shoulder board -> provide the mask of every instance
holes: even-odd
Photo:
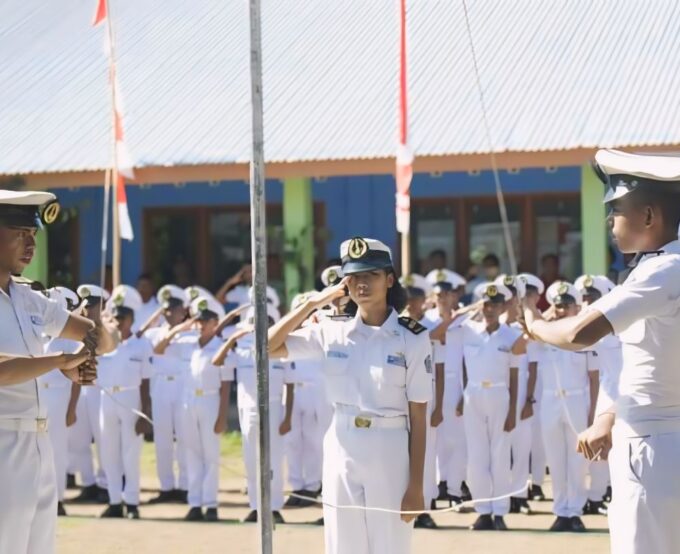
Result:
[[[413,333],[417,335],[427,330],[427,328],[419,323],[419,322],[413,319],[408,317],[403,316],[398,318],[398,321],[400,325],[406,328]]]

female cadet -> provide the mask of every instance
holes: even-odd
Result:
[[[355,238],[341,244],[342,267],[345,277],[341,283],[314,296],[271,328],[269,334],[270,356],[294,360],[308,358],[325,360],[324,368],[329,399],[334,405],[334,419],[324,439],[323,487],[326,552],[330,554],[410,553],[411,522],[416,515],[356,509],[342,509],[346,505],[412,512],[423,511],[423,477],[426,425],[426,403],[431,399],[432,379],[431,345],[426,329],[413,319],[397,317],[404,304],[404,293],[394,274],[390,249],[378,240]],[[348,290],[351,299],[358,307],[355,318],[330,319],[296,330],[313,311],[346,294]]]

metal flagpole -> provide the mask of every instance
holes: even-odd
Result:
[[[273,550],[272,540],[273,526],[271,504],[271,466],[269,412],[269,369],[267,345],[268,319],[266,308],[266,286],[267,282],[266,249],[266,235],[263,114],[261,30],[261,0],[250,0],[250,52],[252,123],[252,157],[250,167],[251,235],[251,248],[254,288],[255,318],[255,358],[257,373],[257,393],[259,422],[258,459],[259,463],[257,478],[258,500],[258,525],[260,533],[260,553],[271,554]]]

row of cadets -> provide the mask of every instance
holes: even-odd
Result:
[[[81,389],[76,408],[76,421],[68,430],[68,473],[74,475],[79,472],[82,488],[78,496],[74,498],[71,502],[82,503],[88,503],[92,502],[108,504],[109,500],[106,476],[102,459],[100,424],[101,390],[95,386],[88,386]],[[81,307],[83,315],[95,323],[101,322],[103,308],[110,298],[109,292],[99,286],[91,284],[81,284],[76,291],[78,296],[81,300]],[[92,449],[93,442],[95,447],[96,467],[93,460]]]
[[[66,512],[63,505],[66,486],[66,481],[68,458],[68,429],[76,422],[76,409],[81,387],[66,377],[60,369],[55,369],[36,378],[38,386],[41,390],[40,398],[45,405],[49,422],[48,433],[52,445],[57,481],[58,515],[65,516]],[[45,295],[59,304],[62,309],[72,312],[77,309],[80,300],[74,292],[64,287],[55,287],[45,291]],[[45,349],[46,354],[62,352],[67,353],[75,353],[81,345],[78,341],[61,338],[54,338],[49,341]]]
[[[120,285],[113,290],[106,309],[114,317],[122,340],[114,351],[99,357],[99,371],[97,383],[101,390],[100,424],[102,461],[107,481],[109,505],[101,516],[108,518],[125,517],[132,519],[139,519],[140,468],[143,434],[151,431],[150,423],[140,414],[151,417],[150,380],[152,373],[152,347],[149,341],[132,333],[135,313],[142,305],[141,297],[134,287]],[[125,515],[122,509],[125,502]]]
[[[436,453],[439,490],[438,500],[447,500],[452,504],[458,504],[470,498],[466,482],[467,450],[464,426],[464,415],[456,409],[463,398],[463,342],[462,327],[469,318],[469,314],[457,313],[460,300],[464,293],[465,279],[457,273],[447,269],[432,270],[426,277],[434,295],[435,307],[426,312],[423,324],[430,329],[431,338],[444,344],[444,389],[442,419],[436,438]]]
[[[601,339],[595,346],[599,364],[600,390],[595,411],[595,417],[604,412],[614,401],[618,396],[618,389],[620,372],[623,364],[620,339],[615,334],[609,334]],[[608,515],[604,500],[611,501],[611,490],[609,486],[609,466],[607,460],[599,459],[590,462],[590,484],[588,490],[588,501],[583,513],[595,515]],[[584,308],[590,305],[612,291],[615,285],[608,277],[599,275],[582,275],[573,283],[582,295]]]
[[[517,405],[514,430],[510,434],[512,464],[511,469],[511,489],[514,493],[510,500],[510,513],[531,514],[531,509],[528,503],[528,490],[531,449],[533,408],[537,371],[537,362],[528,360],[529,343],[527,342],[527,355],[523,355],[518,358],[518,372]],[[518,319],[520,301],[526,294],[526,282],[527,276],[517,276],[501,274],[494,282],[498,285],[505,285],[513,296],[506,304],[506,310],[500,320],[523,335],[523,329]]]
[[[162,315],[164,319],[163,325],[142,330],[143,334],[151,343],[154,349],[154,374],[151,391],[152,407],[152,418],[154,422],[154,440],[156,456],[156,466],[160,487],[159,495],[148,502],[152,504],[177,501],[187,502],[188,476],[183,427],[184,409],[184,381],[189,371],[190,354],[183,344],[185,338],[195,336],[196,332],[189,328],[193,322],[187,319],[189,303],[189,292],[170,284],[161,287],[156,296],[160,307],[156,315]],[[175,461],[179,470],[175,476]]]
[[[438,493],[436,474],[437,430],[443,418],[444,376],[444,366],[443,362],[444,346],[439,340],[432,340],[432,353],[435,370],[432,375],[432,383],[433,393],[432,400],[428,402],[427,421],[426,447],[423,476],[424,480],[423,487],[425,506],[431,509],[436,509],[436,500]],[[407,295],[407,304],[401,315],[414,320],[426,327],[430,331],[436,327],[435,321],[425,317],[425,307],[427,299],[431,292],[431,286],[425,277],[417,274],[410,274],[401,278],[400,282],[406,291]],[[438,527],[428,512],[416,517],[414,527],[433,529]]]
[[[256,522],[258,517],[257,480],[257,449],[259,429],[258,424],[257,375],[255,360],[255,336],[253,326],[255,311],[252,307],[244,316],[244,322],[238,325],[236,330],[219,349],[214,356],[212,362],[216,365],[235,373],[237,384],[237,397],[239,420],[242,436],[242,448],[247,477],[247,487],[250,511],[243,522]],[[291,429],[291,421],[294,398],[294,385],[293,370],[290,362],[272,357],[269,361],[269,411],[271,472],[271,505],[275,523],[284,523],[280,511],[284,503],[283,456],[284,447],[283,438]],[[268,301],[266,308],[270,326],[281,319],[277,308]],[[283,403],[284,399],[285,391],[285,412]]]
[[[509,497],[497,498],[511,493],[511,434],[515,427],[517,408],[518,369],[525,351],[524,341],[520,331],[500,322],[500,317],[513,294],[504,284],[484,283],[475,288],[475,296],[483,302],[482,321],[470,322],[463,327],[464,359],[464,398],[465,428],[468,452],[468,482],[479,517],[472,526],[472,530],[507,530],[503,517],[509,512],[510,502]]]
[[[550,530],[556,532],[566,531],[583,532],[585,527],[580,517],[587,499],[587,484],[588,462],[575,448],[578,434],[591,425],[593,421],[599,387],[599,366],[597,353],[592,349],[577,351],[568,351],[547,344],[542,347],[538,365],[543,385],[541,408],[541,422],[545,449],[553,487],[553,510],[556,518]],[[556,320],[574,316],[580,311],[583,297],[573,284],[565,281],[557,281],[547,288],[546,297],[551,307],[545,317],[550,317]]]

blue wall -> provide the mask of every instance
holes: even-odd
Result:
[[[315,201],[325,203],[326,225],[330,233],[325,257],[337,257],[340,244],[345,238],[358,235],[370,236],[383,241],[396,251],[396,240],[394,206],[394,180],[392,176],[336,177],[313,181],[313,194]],[[188,183],[180,187],[173,185],[127,186],[128,205],[136,239],[131,243],[123,240],[122,261],[122,282],[133,283],[143,268],[143,208],[170,206],[243,205],[249,203],[249,188],[243,181],[212,183]],[[101,246],[103,190],[98,187],[84,187],[79,189],[59,189],[55,191],[64,207],[78,206],[80,215],[80,282],[98,282]],[[412,186],[412,197],[419,198],[477,196],[495,194],[492,172],[483,172],[478,175],[463,173],[445,173],[440,176],[415,174]],[[580,190],[580,167],[564,167],[552,173],[540,168],[523,170],[517,173],[501,172],[501,182],[505,194],[515,194],[541,192],[575,192]],[[266,186],[267,202],[282,203],[282,185],[280,181],[268,180]],[[109,262],[111,258],[110,233],[109,229]]]

